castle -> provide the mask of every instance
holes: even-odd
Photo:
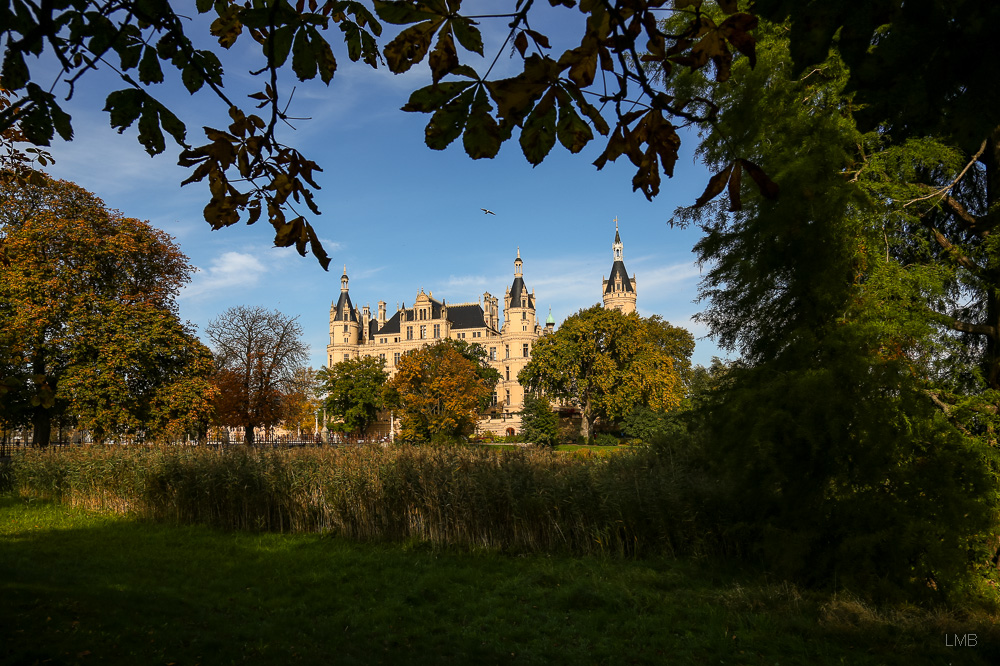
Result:
[[[435,299],[432,292],[419,291],[411,308],[404,305],[387,319],[386,301],[379,300],[377,314],[374,318],[368,306],[359,309],[353,305],[349,291],[349,281],[345,264],[339,298],[331,304],[327,367],[339,362],[364,356],[383,358],[390,376],[394,375],[401,355],[408,351],[443,338],[454,338],[481,345],[487,351],[490,364],[502,375],[493,397],[494,413],[480,421],[479,431],[513,435],[520,428],[524,391],[516,377],[530,359],[531,349],[538,337],[554,332],[555,321],[550,311],[543,328],[537,320],[535,290],[529,291],[523,278],[523,264],[518,247],[514,268],[514,277],[504,296],[503,318],[501,324],[498,299],[486,291],[477,302],[448,304],[444,299]],[[628,275],[623,258],[623,248],[616,222],[616,233],[612,248],[614,260],[609,277],[601,282],[604,308],[616,308],[626,313],[636,311],[636,278]],[[387,434],[391,425],[385,423],[378,426]]]

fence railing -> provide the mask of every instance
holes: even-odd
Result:
[[[351,438],[331,438],[325,441],[322,437],[307,435],[299,437],[287,435],[257,436],[253,444],[256,448],[289,448],[354,445],[365,443]],[[243,445],[245,440],[241,437],[218,437],[201,440],[158,441],[135,439],[115,439],[104,441],[103,446],[148,447],[165,445],[178,446],[201,446],[215,448]],[[62,441],[56,440],[50,441],[47,446],[34,446],[30,440],[20,439],[0,440],[0,458],[8,458],[13,455],[32,449],[89,446],[93,446],[93,442],[66,439]]]

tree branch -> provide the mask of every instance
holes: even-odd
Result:
[[[988,141],[984,139],[980,148],[970,161],[955,179],[950,183],[944,187],[925,196],[913,199],[903,204],[903,208],[920,201],[930,199],[939,195],[946,194],[958,184],[972,166],[984,154]]]

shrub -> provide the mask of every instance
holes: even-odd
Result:
[[[618,438],[608,433],[598,433],[592,441],[593,445],[600,446],[617,446],[619,442]]]

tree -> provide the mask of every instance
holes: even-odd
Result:
[[[686,331],[671,326],[657,317],[648,319],[595,305],[566,319],[556,332],[537,341],[532,352],[532,359],[518,375],[518,381],[532,391],[542,391],[553,398],[569,400],[579,405],[583,414],[583,436],[590,439],[597,418],[611,421],[623,418],[638,404],[658,409],[668,409],[678,406],[683,396],[682,369],[690,367],[689,355],[693,349],[693,339]]]
[[[523,408],[521,412],[522,417],[521,434],[523,440],[544,447],[554,447],[558,441],[559,435],[559,427],[558,418],[547,398],[529,393],[525,395]]]
[[[363,438],[367,437],[369,427],[375,422],[384,403],[383,391],[388,378],[384,359],[372,357],[361,357],[340,362],[328,369],[321,370],[324,389],[327,397],[323,405],[329,415],[340,420],[346,432],[356,432]]]
[[[323,407],[320,396],[323,384],[322,375],[323,369],[316,371],[312,368],[299,367],[295,371],[290,390],[284,396],[285,403],[283,421],[284,427],[300,436],[302,432],[312,433],[316,430],[318,412]]]
[[[274,228],[276,245],[310,248],[325,268],[329,261],[310,222],[293,207],[300,203],[316,216],[314,173],[321,168],[281,140],[281,129],[292,117],[290,92],[280,83],[289,65],[296,79],[332,82],[338,63],[327,35],[335,26],[342,34],[349,58],[376,67],[381,62],[398,75],[427,59],[432,84],[414,92],[404,110],[432,114],[425,134],[428,147],[441,150],[460,136],[471,158],[491,158],[519,127],[521,148],[530,164],[539,164],[558,141],[571,152],[579,152],[598,133],[610,137],[597,167],[626,155],[638,169],[632,185],[651,198],[658,192],[662,173],[672,177],[680,140],[676,126],[711,117],[693,109],[691,102],[659,87],[645,69],[650,61],[661,67],[712,68],[719,81],[728,78],[734,50],[753,57],[755,16],[738,11],[735,0],[718,2],[726,17],[717,23],[701,10],[702,0],[676,2],[673,11],[685,18],[682,31],[666,34],[658,27],[664,2],[613,0],[584,3],[580,45],[554,55],[547,37],[530,26],[534,2],[512,2],[508,13],[462,16],[460,0],[341,2],[198,0],[196,10],[212,19],[208,35],[195,34],[167,0],[97,3],[83,0],[70,3],[21,3],[0,9],[0,37],[6,45],[0,79],[19,98],[0,113],[0,133],[18,122],[29,143],[45,147],[57,132],[65,141],[73,137],[72,117],[63,109],[50,81],[57,80],[68,98],[93,69],[106,65],[119,73],[124,87],[108,93],[105,104],[112,126],[122,131],[138,122],[138,140],[151,156],[166,151],[165,132],[180,149],[179,163],[193,171],[183,184],[207,180],[211,196],[204,217],[214,229],[235,224],[243,217],[253,224],[264,213]],[[228,112],[227,127],[205,127],[206,144],[190,146],[185,125],[155,92],[168,75],[177,75],[191,95],[207,89]],[[258,62],[250,67],[259,89],[249,96],[258,110],[243,107],[227,95],[219,48],[202,43],[211,40],[224,50],[251,39],[256,43]],[[510,30],[497,58],[511,46],[521,72],[511,78],[489,79],[493,66],[480,74],[458,55],[485,56],[479,21],[501,21]],[[60,67],[56,74],[30,67],[26,56],[45,54]],[[402,30],[379,50],[382,27],[376,16]],[[639,57],[637,40],[649,43],[649,54]],[[576,0],[564,0],[553,5],[570,12]],[[602,113],[605,109],[616,117],[613,130]]]
[[[214,348],[218,372],[216,380],[220,395],[217,405],[218,418],[223,425],[244,428],[244,444],[253,446],[255,438],[254,429],[259,426],[271,427],[283,420],[285,406],[284,397],[295,390],[296,371],[302,366],[307,354],[307,346],[301,341],[302,329],[296,318],[260,307],[236,306],[227,310],[217,318],[210,322],[206,332]]]
[[[467,436],[474,431],[479,415],[489,402],[500,375],[493,371],[490,379],[485,379],[482,366],[464,355],[459,349],[474,349],[474,345],[461,346],[448,339],[407,352],[401,356],[396,374],[386,386],[385,399],[387,406],[402,409],[401,435],[404,440],[428,440],[441,443]]]
[[[721,110],[716,127],[706,127],[701,154],[713,168],[730,169],[729,199],[743,197],[742,207],[726,210],[717,202],[693,214],[706,233],[695,249],[706,270],[701,293],[709,303],[701,318],[726,347],[742,352],[742,363],[726,372],[726,388],[702,402],[704,436],[715,473],[739,500],[735,514],[776,567],[816,582],[847,581],[871,590],[875,584],[925,594],[930,580],[940,590],[957,587],[968,573],[969,553],[981,552],[984,536],[995,530],[996,478],[985,461],[997,457],[985,440],[992,438],[989,412],[960,423],[960,409],[939,409],[941,383],[953,385],[969,366],[947,355],[961,341],[944,326],[963,308],[978,307],[973,297],[982,286],[962,275],[962,256],[946,252],[933,223],[900,213],[915,198],[907,183],[914,175],[951,182],[963,161],[941,149],[939,139],[910,140],[893,148],[889,127],[864,134],[853,120],[854,98],[847,88],[852,77],[836,49],[802,78],[793,78],[786,27],[763,24],[758,32],[758,67],[735,62],[731,84],[724,89],[693,74],[683,85],[712,98]],[[782,183],[782,198],[770,202],[741,189],[737,155],[748,156]]]
[[[48,444],[53,420],[65,417],[79,422],[98,439],[125,433],[157,436],[195,430],[207,419],[211,392],[208,376],[211,371],[211,354],[177,318],[176,294],[193,269],[169,237],[145,223],[106,209],[100,200],[72,183],[45,180],[42,186],[14,181],[0,182],[0,348],[5,419],[11,423],[32,424],[34,445]]]

